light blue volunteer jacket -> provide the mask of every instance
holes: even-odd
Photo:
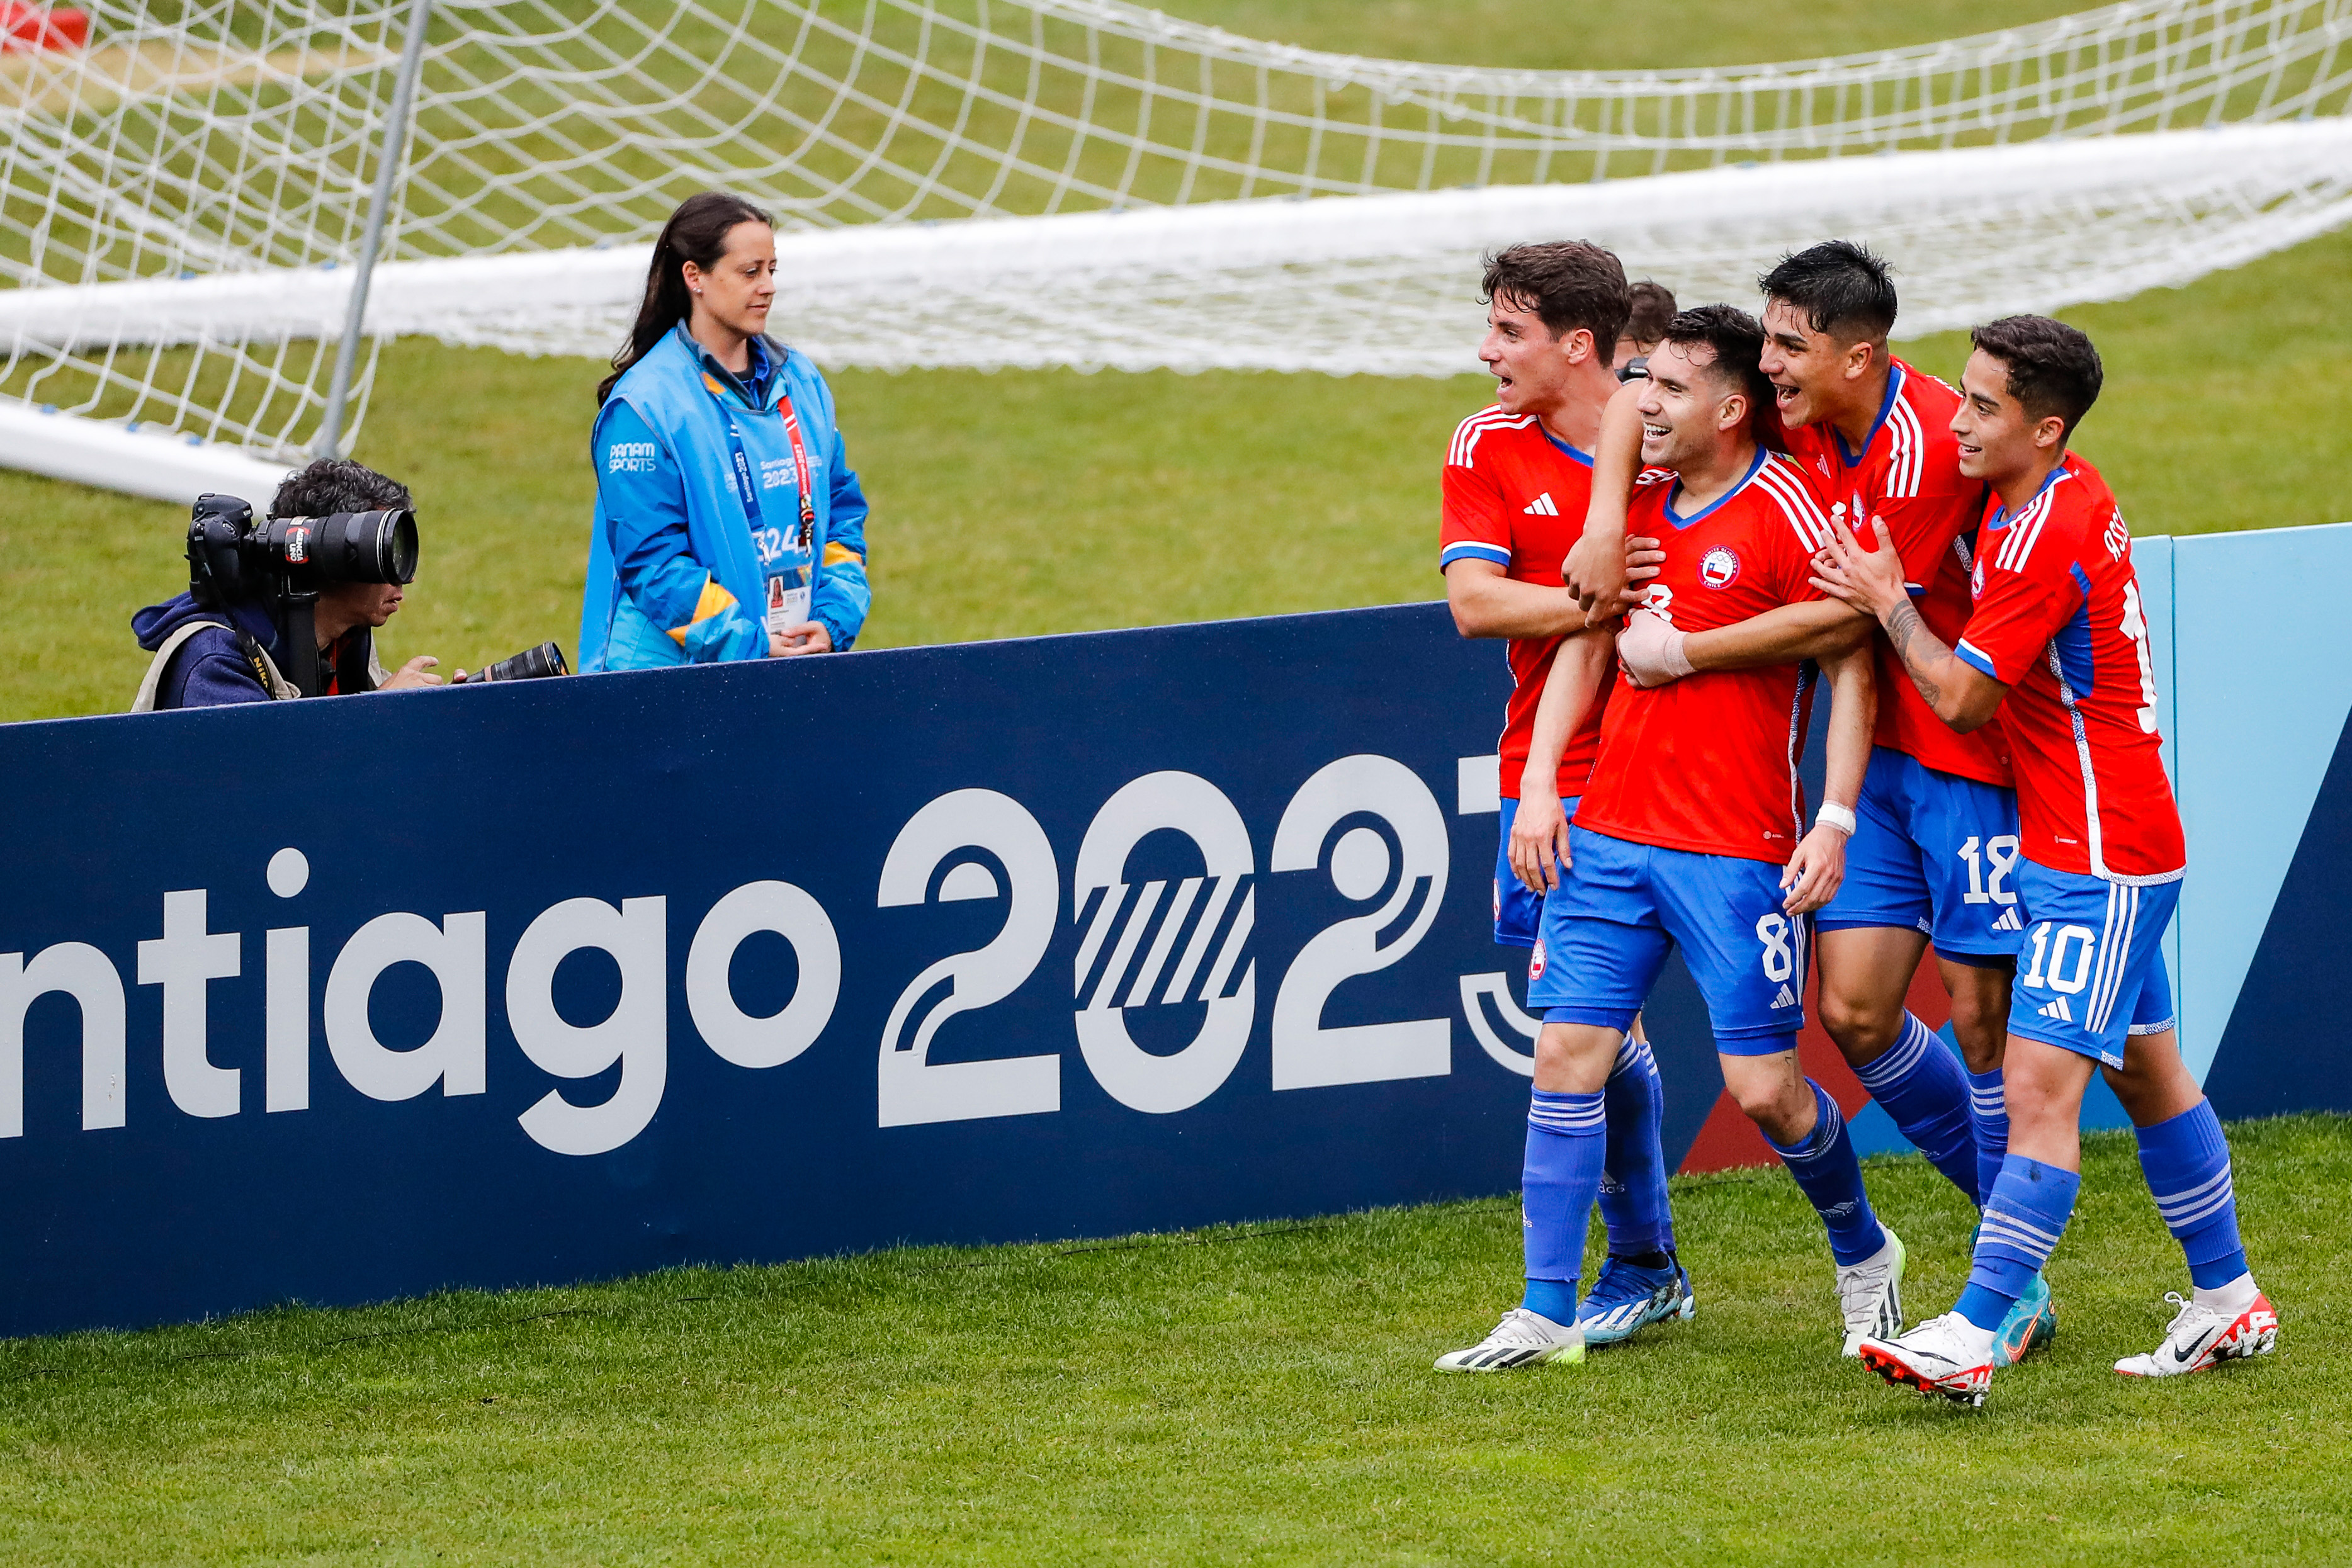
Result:
[[[598,414],[592,440],[599,482],[578,649],[582,671],[636,669],[754,658],[766,654],[766,577],[803,566],[814,572],[809,618],[824,624],[837,651],[851,647],[871,605],[863,528],[868,507],[836,426],[833,397],[818,369],[803,355],[755,339],[750,371],[739,378],[717,364],[678,325],[622,377]],[[805,559],[797,551],[800,484],[780,404],[788,396],[800,426],[814,512],[812,549]]]

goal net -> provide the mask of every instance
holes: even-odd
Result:
[[[383,141],[409,6],[405,0],[96,0],[86,48],[0,54],[0,462],[27,410],[234,447],[282,464],[316,441],[380,159],[399,158],[345,430],[364,412],[378,343],[402,332],[530,351],[608,354],[641,292],[648,240],[684,195],[724,185],[772,210],[782,228],[778,331],[830,365],[1223,367],[1439,375],[1474,368],[1480,252],[1523,237],[1591,236],[1687,298],[1752,298],[1754,275],[1782,249],[1834,233],[1871,241],[1897,263],[1909,332],[2181,282],[2317,234],[2352,216],[2352,0],[2139,0],[1996,35],[1807,63],[1644,72],[1534,72],[1361,59],[1249,40],[1113,0],[437,0],[404,146]]]

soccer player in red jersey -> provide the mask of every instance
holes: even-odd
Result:
[[[1831,665],[1834,704],[1822,823],[1807,832],[1796,769],[1814,676],[1794,665],[1714,674],[1650,691],[1622,684],[1606,697],[1600,755],[1570,828],[1567,873],[1547,899],[1529,984],[1530,1007],[1543,1009],[1524,1191],[1527,1294],[1482,1343],[1441,1358],[1440,1367],[1481,1370],[1581,1356],[1583,1338],[1557,1309],[1574,1296],[1586,1221],[1602,1176],[1603,1082],[1671,948],[1679,945],[1708,1008],[1727,1085],[1775,1145],[1826,1223],[1841,1272],[1884,1268],[1895,1243],[1874,1217],[1837,1104],[1803,1076],[1796,1054],[1810,914],[1834,893],[1869,748],[1871,660],[1858,643]],[[1811,559],[1827,538],[1826,517],[1799,467],[1757,443],[1753,423],[1769,392],[1757,366],[1762,332],[1746,313],[1720,304],[1679,313],[1626,400],[1641,419],[1641,456],[1653,466],[1635,486],[1631,528],[1659,538],[1666,560],[1644,595],[1650,611],[1690,630],[1738,622],[1773,606],[1812,598]],[[1557,754],[1580,708],[1600,705],[1584,665],[1561,657],[1549,678],[1536,732],[1545,751]],[[1529,869],[1549,882],[1548,856],[1537,855]]]
[[[2152,663],[2128,527],[2096,469],[2066,450],[2070,434],[2097,397],[2104,375],[2095,348],[2078,329],[2042,317],[2012,317],[1977,329],[1953,425],[1965,471],[1991,486],[1971,570],[1975,609],[1956,643],[1928,629],[1895,569],[1885,524],[1874,521],[1876,553],[1836,529],[1815,583],[1880,622],[1918,694],[1941,721],[1967,733],[2002,715],[2017,777],[2023,844],[2015,881],[2026,932],[2007,1023],[2008,1153],[1985,1208],[1969,1281],[1953,1311],[1900,1336],[1864,1343],[1863,1360],[1890,1382],[1980,1405],[1994,1370],[1993,1333],[2048,1257],[2071,1217],[2079,1186],[2080,1105],[2094,1068],[2103,1071],[2137,1127],[2143,1174],[2189,1266],[2192,1287],[2156,1351],[2116,1363],[2126,1375],[2175,1375],[2269,1352],[2276,1343],[2277,1315],[2252,1280],[2238,1229],[2228,1146],[2215,1113],[2179,1058],[2160,943],[2176,907],[2186,858],[2181,825],[2161,760]]]
[[[2013,881],[2019,844],[2014,784],[1999,725],[1959,736],[1920,700],[1885,639],[1876,636],[1878,718],[1843,884],[1816,922],[1822,1023],[1868,1092],[1912,1143],[1977,1205],[1988,1197],[2005,1152],[2008,1127],[2000,1072],[2011,977],[2021,928]],[[1884,261],[1851,241],[1828,241],[1785,257],[1759,281],[1767,298],[1762,370],[1772,382],[1790,450],[1829,499],[1832,517],[1884,517],[1903,564],[1906,590],[1930,629],[1953,638],[1969,615],[1969,548],[1983,509],[1984,482],[1963,473],[1950,422],[1960,400],[1955,390],[1888,353],[1898,298]],[[1740,669],[1821,655],[1874,631],[1867,618],[1834,599],[1778,609],[1740,625],[1690,634],[1637,615],[1621,649],[1635,679],[1654,685],[1694,670]],[[1906,1006],[1906,992],[1931,938],[1948,994],[1958,1061]],[[1999,1336],[1998,1363],[2005,1364],[2055,1333],[2047,1285],[2036,1280]],[[1906,1260],[1897,1253],[1887,1288],[1898,1291]]]
[[[1606,632],[1584,632],[1585,614],[1560,586],[1559,565],[1581,528],[1591,496],[1591,454],[1604,408],[1619,385],[1608,358],[1627,323],[1632,302],[1622,266],[1609,251],[1580,241],[1511,246],[1492,258],[1482,283],[1490,315],[1480,357],[1496,379],[1496,402],[1456,428],[1443,472],[1442,568],[1457,628],[1467,637],[1504,637],[1514,685],[1499,745],[1500,832],[1495,885],[1495,940],[1524,949],[1536,942],[1540,899],[1510,873],[1508,855],[1522,798],[1522,774],[1538,700],[1556,657],[1570,657],[1597,677],[1610,653]],[[1664,1093],[1649,1048],[1637,1029],[1630,1033],[1607,1090],[1612,1116],[1601,1208],[1610,1236],[1611,1262],[1587,1302],[1557,1306],[1561,1322],[1580,1322],[1591,1343],[1609,1343],[1691,1310],[1691,1283],[1676,1260],[1660,1131]],[[1599,741],[1599,705],[1534,795],[1552,818],[1582,792]]]

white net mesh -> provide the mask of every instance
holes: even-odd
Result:
[[[410,331],[535,350],[609,352],[643,284],[644,244],[685,194],[723,184],[772,209],[786,230],[780,329],[828,363],[1238,367],[1440,373],[1469,368],[1476,253],[1516,238],[1590,235],[1689,297],[1748,298],[1759,262],[1831,231],[1873,240],[1898,261],[1910,330],[2177,282],[2318,233],[2352,213],[2352,0],[2228,0],[2128,4],[1990,37],[1806,64],[1631,73],[1538,73],[1362,60],[1254,42],[1108,0],[440,0],[367,327],[372,336]],[[99,2],[88,51],[0,57],[0,394],[289,455],[314,435],[375,166],[406,4]]]

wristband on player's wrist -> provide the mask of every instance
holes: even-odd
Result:
[[[1815,827],[1830,827],[1850,837],[1853,834],[1857,827],[1857,820],[1852,808],[1825,800],[1818,809]]]

